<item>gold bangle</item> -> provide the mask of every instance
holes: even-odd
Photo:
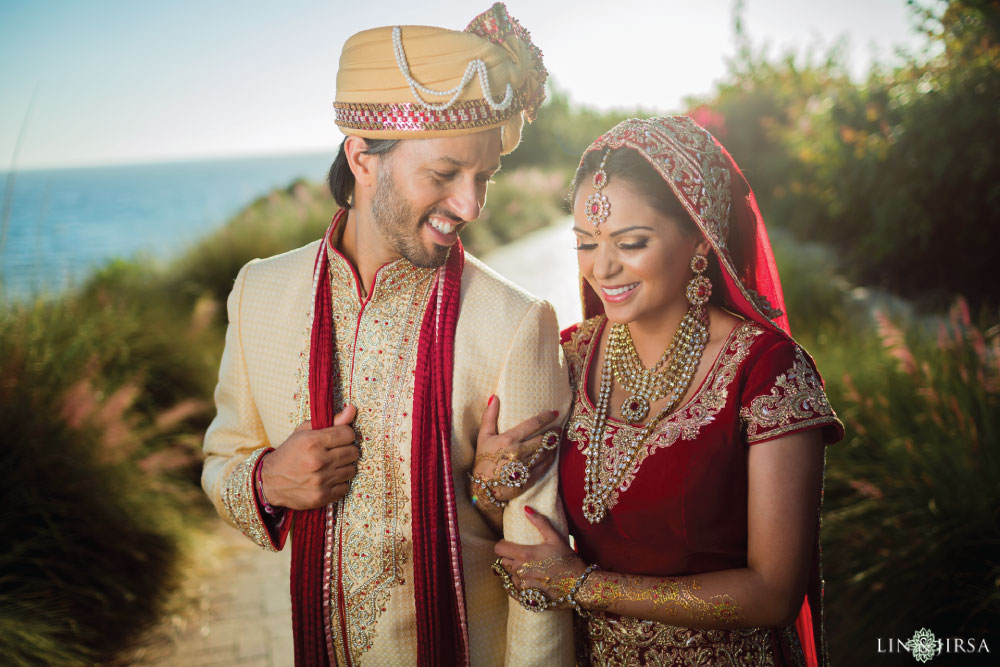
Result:
[[[514,583],[510,575],[502,565],[502,557],[497,557],[492,566],[493,571],[500,577],[504,588],[510,596],[519,602],[525,609],[535,612],[540,612],[567,602],[572,608],[585,617],[590,615],[580,608],[574,597],[589,575],[599,567],[595,564],[589,565],[578,578],[569,592],[555,599],[550,599],[541,589],[535,588],[518,589]]]
[[[470,487],[478,487],[482,493],[482,497],[473,490],[471,494],[471,499],[474,506],[478,506],[481,497],[498,509],[502,511],[507,505],[509,501],[502,501],[496,498],[487,484],[482,480],[470,473],[468,476],[470,481]]]

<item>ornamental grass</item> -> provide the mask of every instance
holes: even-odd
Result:
[[[871,664],[879,637],[909,639],[918,628],[930,628],[937,637],[993,638],[1000,615],[1000,474],[1000,326],[976,323],[965,300],[959,299],[946,314],[922,313],[887,295],[852,288],[835,272],[832,253],[819,246],[800,246],[781,233],[774,239],[794,335],[816,358],[832,403],[846,426],[846,439],[828,448],[822,536],[827,637],[834,664]]]
[[[966,303],[960,299],[945,318],[914,324],[875,311],[867,344],[856,348],[852,363],[841,366],[842,374],[836,380],[836,404],[847,427],[847,440],[831,449],[828,458],[824,532],[831,651],[844,664],[862,664],[880,637],[908,639],[918,628],[928,627],[939,637],[992,638],[1000,616],[1000,482],[1000,327],[984,330],[973,322]]]
[[[5,443],[0,452],[4,483],[0,488],[0,544],[0,653],[8,665],[76,665],[109,661],[156,620],[177,576],[176,565],[186,524],[199,514],[195,494],[199,464],[197,432],[208,422],[210,405],[203,399],[210,370],[194,355],[185,355],[184,342],[193,347],[203,342],[187,317],[179,321],[121,303],[104,287],[59,300],[5,307],[0,315],[0,415]]]

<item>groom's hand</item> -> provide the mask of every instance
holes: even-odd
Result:
[[[349,405],[334,417],[334,425],[326,429],[312,430],[310,421],[305,422],[292,433],[283,444],[265,456],[261,466],[261,478],[264,496],[269,504],[295,510],[305,510],[323,507],[344,497],[348,491],[350,481],[357,472],[356,462],[360,454],[355,441],[355,432],[350,425],[356,414],[356,407]]]

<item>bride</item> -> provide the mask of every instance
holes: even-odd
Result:
[[[561,492],[577,551],[530,506],[525,510],[545,541],[535,546],[498,542],[496,568],[509,592],[531,610],[572,607],[579,612],[577,642],[583,664],[823,664],[818,532],[825,445],[841,439],[844,430],[829,403],[811,357],[790,337],[779,279],[765,228],[750,188],[732,158],[708,131],[686,117],[629,119],[602,135],[585,151],[574,182],[574,216],[586,319],[562,333],[575,396],[558,456]],[[497,436],[480,436],[480,452],[488,451]]]

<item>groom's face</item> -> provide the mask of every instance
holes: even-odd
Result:
[[[449,248],[457,242],[461,231],[468,223],[477,219],[485,203],[488,183],[500,167],[500,130],[495,129],[458,137],[403,140],[389,153],[378,156],[376,188],[371,201],[371,215],[383,239],[391,249],[417,266],[430,268],[440,266],[446,260]]]

